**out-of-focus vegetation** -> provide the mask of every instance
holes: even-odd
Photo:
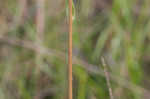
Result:
[[[149,79],[150,72],[150,30],[150,0],[74,0],[76,12],[75,10],[76,17],[73,24],[73,93],[74,99],[109,99],[109,93],[105,78],[101,61],[101,57],[104,57],[109,71],[109,75],[111,79],[111,83],[114,99],[150,99],[150,77]],[[0,7],[0,99],[67,99],[67,71],[68,29],[68,17],[66,14],[66,9],[65,0],[1,0]]]

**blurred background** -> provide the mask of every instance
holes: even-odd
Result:
[[[113,93],[114,99],[150,99],[150,77],[149,79],[150,71],[150,30],[150,0],[74,0],[75,10],[75,18],[73,24],[73,95],[74,99],[110,99],[102,64],[100,59],[104,56],[110,78],[110,81]],[[68,60],[67,62],[68,40],[68,16],[66,13],[67,6],[65,0],[1,0],[0,7],[0,99],[67,99],[67,73],[67,68]]]

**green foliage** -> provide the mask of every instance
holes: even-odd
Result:
[[[74,0],[72,5],[73,11],[73,15],[75,18],[73,25],[73,91],[74,99],[109,99],[109,93],[103,71],[103,68],[99,67],[101,58],[104,55],[109,71],[113,93],[115,99],[148,99],[143,96],[147,96],[149,84],[149,80],[150,48],[150,17],[149,8],[150,0]],[[69,13],[68,0],[64,1],[60,0],[45,0],[44,19],[44,30],[38,38],[37,35],[37,21],[36,4],[39,0],[28,0],[26,8],[21,8],[20,3],[27,0],[1,0],[0,9],[0,82],[0,99],[35,99],[36,95],[40,99],[67,99],[67,75],[68,63],[67,59],[68,43],[68,19]],[[38,39],[41,43],[39,45]],[[24,13],[21,12],[25,9]]]

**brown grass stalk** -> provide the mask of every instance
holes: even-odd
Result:
[[[102,60],[102,64],[104,68],[104,72],[106,80],[107,85],[109,92],[110,99],[114,99],[111,86],[110,81],[110,77],[108,72],[106,63],[105,62],[104,58],[100,59]]]
[[[37,8],[36,12],[37,10],[36,15],[36,33],[37,31],[36,38],[36,43],[40,45],[43,45],[44,34],[45,22],[45,7],[44,9],[45,5],[45,0],[36,0],[36,8]],[[36,58],[37,68],[36,66],[37,72],[38,72],[40,68],[40,67],[42,64],[41,63],[42,55],[38,53],[37,52]],[[40,50],[40,46],[37,46],[37,50]]]
[[[72,22],[73,24],[72,15],[72,0],[69,0],[69,42],[68,55],[68,81],[69,79],[68,86],[68,98],[71,99],[72,99]]]
[[[45,22],[45,0],[36,0],[36,9],[37,7],[36,12],[37,10],[36,15],[36,32],[37,32],[36,36],[36,40],[37,44],[42,45],[43,45],[44,36]],[[36,56],[36,69],[35,67],[36,71],[35,69],[36,79],[36,93],[34,99],[40,99],[38,96],[39,91],[41,90],[40,77],[41,77],[40,72],[41,68],[43,64],[42,58],[43,60],[43,55],[39,53],[37,53]],[[37,46],[37,49],[38,51],[41,50],[40,46]]]

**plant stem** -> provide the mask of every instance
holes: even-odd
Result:
[[[69,73],[68,74],[69,82],[68,89],[69,87],[68,92],[68,98],[71,99],[72,99],[72,22],[73,24],[72,19],[72,0],[69,0],[69,44],[68,57],[69,58],[68,61],[68,68],[69,72],[68,70]]]

